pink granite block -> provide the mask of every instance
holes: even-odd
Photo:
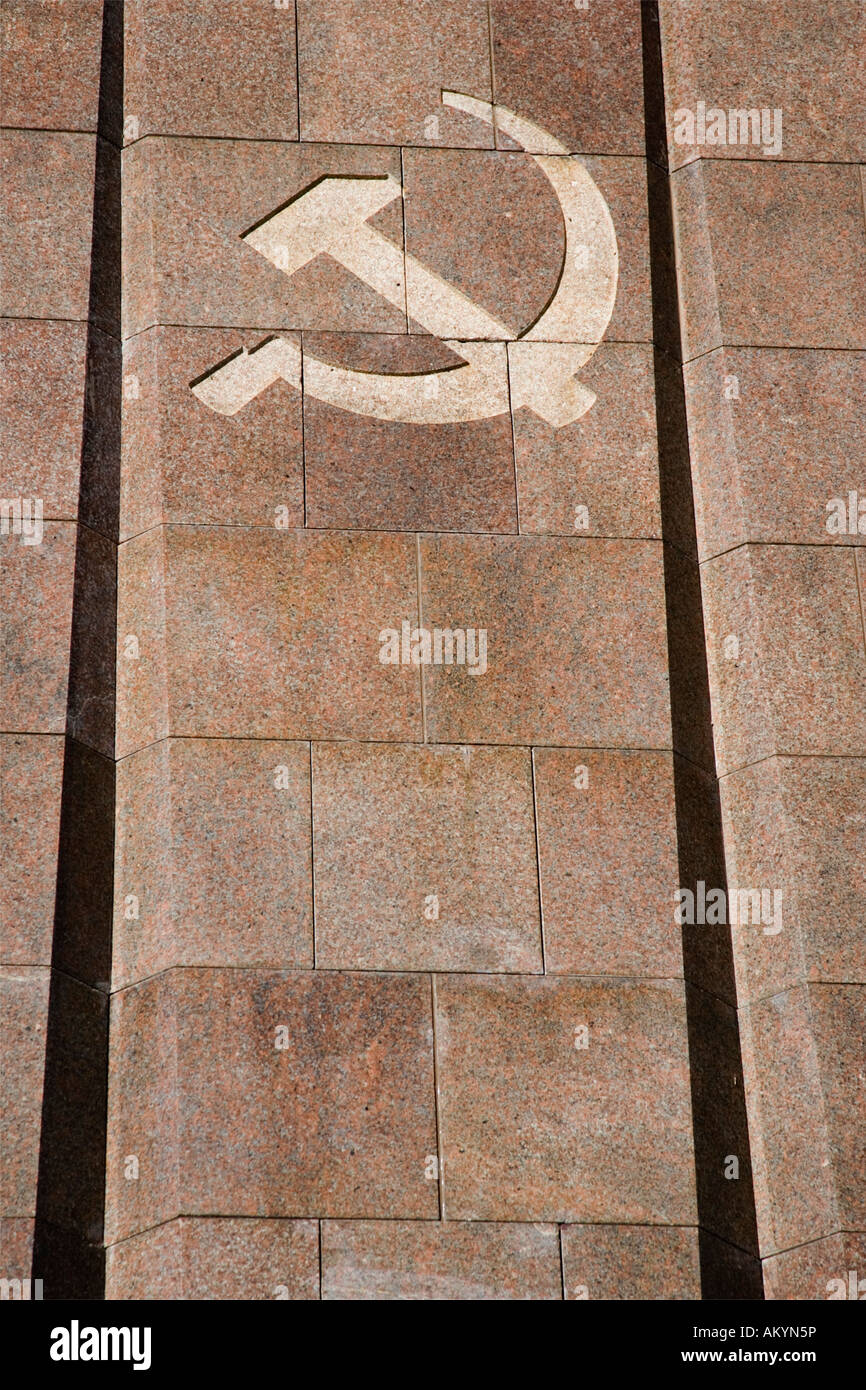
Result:
[[[172,966],[313,966],[311,882],[309,752],[307,745],[264,741],[171,739],[127,757],[119,763],[115,877],[114,973],[117,984],[126,984]]]
[[[436,981],[436,1039],[445,1214],[451,1219],[563,1221],[694,1224],[696,1219],[684,999],[681,984],[520,977],[500,978],[454,975]]]
[[[554,1300],[562,1298],[558,1232],[554,1225],[480,1222],[327,1221],[322,1225],[322,1298],[332,1301],[433,1301]]]
[[[50,965],[54,918],[61,793],[64,756],[63,740],[59,737],[20,735],[0,735],[0,858],[5,866],[4,890],[0,898],[0,960],[11,965]]]
[[[866,431],[859,402],[866,389],[866,354],[844,352],[725,348],[690,362],[685,369],[698,539],[702,559],[749,541],[861,546],[866,544],[866,473],[860,463],[866,451]]]
[[[298,52],[300,83],[301,135],[304,140],[416,145],[493,146],[493,132],[489,126],[440,104],[441,89],[455,90],[489,102],[491,95],[490,46],[487,6],[482,0],[416,0],[410,7],[397,0],[298,0]]]
[[[270,0],[130,0],[125,13],[125,106],[127,140],[155,133],[178,135],[235,137],[295,140],[298,134],[294,5],[278,5]]]
[[[313,805],[315,864],[317,964],[321,968],[414,970],[541,971],[542,963],[530,754],[522,749],[385,746],[378,744],[317,744],[313,751]]]
[[[764,164],[734,160],[702,160],[675,173],[672,183],[677,235],[685,358],[690,359],[722,345],[783,348],[863,348],[866,344],[866,234],[858,169],[852,166],[811,163]]]
[[[679,875],[672,757],[667,753],[614,752],[579,749],[536,749],[534,754],[541,893],[542,897],[546,968],[551,973],[671,977],[682,977],[682,939],[673,915]]]
[[[41,127],[57,130],[95,131],[97,123],[104,0],[7,0],[3,7],[0,76],[0,126]]]
[[[124,353],[125,400],[121,489],[122,535],[131,536],[159,523],[275,526],[277,519],[291,527],[304,525],[303,425],[300,390],[280,380],[234,416],[224,416],[209,408],[190,389],[206,372],[235,353],[242,342],[264,341],[270,334],[240,334],[232,331],[157,327],[127,342]]]
[[[0,1118],[4,1139],[0,1168],[0,1189],[3,1217],[29,1218],[35,1215],[41,1132],[43,1078],[48,1007],[49,971],[44,967],[10,966],[0,968],[0,1003],[4,1041],[3,1084],[0,1090]]]
[[[796,546],[747,546],[705,563],[702,572],[709,671],[718,764],[721,774],[770,754],[862,755],[866,749],[866,655],[858,596],[855,557],[851,550]]]
[[[637,1225],[567,1225],[562,1230],[565,1295],[568,1300],[646,1301],[697,1300],[701,1298],[701,1287],[697,1229],[691,1226],[673,1227]]]
[[[107,1254],[106,1287],[109,1300],[310,1300],[318,1298],[319,1282],[318,1228],[315,1222],[273,1220],[182,1218],[108,1247]]]
[[[421,539],[422,618],[425,629],[486,631],[486,669],[482,672],[478,637],[474,665],[442,662],[424,667],[427,736],[433,741],[554,744],[559,746],[664,747],[670,744],[662,564],[659,544],[651,542],[533,537],[501,538],[443,536]]]

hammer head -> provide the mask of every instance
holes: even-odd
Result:
[[[289,276],[320,254],[327,252],[351,236],[361,224],[402,194],[401,184],[390,175],[358,177],[324,176],[295,197],[290,202],[242,236],[242,240]]]

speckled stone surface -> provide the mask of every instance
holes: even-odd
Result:
[[[131,0],[125,7],[125,117],[136,117],[138,135],[159,134],[260,138],[279,140],[298,139],[294,5],[277,7],[272,0],[230,0],[214,5],[211,0]]]
[[[641,1225],[567,1225],[562,1230],[563,1273],[566,1300],[633,1300],[662,1301],[700,1299],[700,1273],[697,1229],[689,1226],[675,1228]]]
[[[863,1125],[863,1087],[858,1073],[863,1071],[863,987],[814,985],[798,987],[756,1002],[741,1011],[741,1035],[761,1252],[764,1257],[832,1234],[840,1228],[862,1226],[863,1176],[852,1154]]]
[[[4,8],[3,139],[3,495],[44,499],[44,544],[0,537],[0,854],[12,870],[0,909],[6,1031],[19,1033],[4,1077],[7,1126],[0,1274],[28,1274],[41,1142],[40,1220],[87,1243],[105,1226],[111,1299],[650,1299],[753,1296],[759,1251],[770,1297],[828,1297],[827,1283],[863,1262],[863,964],[866,562],[860,533],[826,531],[827,500],[866,492],[860,419],[866,251],[855,7],[661,2],[668,124],[678,103],[784,107],[784,153],[675,147],[674,226],[666,226],[663,120],[645,132],[641,26],[654,18],[631,0],[434,0],[127,0],[123,56],[96,0],[11,0]],[[618,248],[618,293],[605,340],[577,377],[597,398],[581,418],[558,429],[521,405],[527,359],[496,341],[503,372],[483,383],[499,412],[457,425],[406,425],[324,405],[312,362],[411,376],[454,365],[402,250],[516,332],[543,312],[562,271],[563,221],[543,171],[499,128],[442,104],[443,88],[510,107],[577,153],[609,204]],[[388,176],[407,190],[373,217],[387,299],[324,253],[288,276],[242,237],[321,179]],[[203,406],[191,383],[273,333],[304,349],[303,388],[278,381],[232,416]],[[783,932],[676,927],[674,888],[727,875],[728,886],[784,890]],[[402,626],[484,628],[488,669],[382,664],[380,633]],[[124,208],[122,288],[111,201]],[[48,1085],[41,1061],[53,958]],[[689,476],[704,583],[701,612]],[[676,315],[687,361],[683,412]],[[740,1183],[725,1180],[727,1154],[741,1159]]]
[[[825,803],[826,819],[811,820],[817,807],[812,794],[837,771],[844,773],[844,765],[833,759],[782,759],[771,757],[726,775],[720,782],[728,885],[733,892],[753,890],[782,895],[772,900],[772,913],[761,910],[761,918],[772,916],[772,921],[754,922],[754,918],[730,929],[740,1006],[795,986],[806,974],[806,941],[811,937],[837,942],[845,930],[836,931],[833,912],[827,913],[821,900],[821,881],[836,887],[830,874],[822,874],[817,842],[824,826],[828,833],[823,847],[841,828],[831,807]],[[810,826],[806,858],[797,842],[797,818]],[[806,794],[799,808],[791,800],[792,782]],[[812,902],[801,904],[800,895],[812,879]]]
[[[190,384],[245,345],[254,346],[270,333],[158,327],[141,334],[126,344],[124,355],[125,400],[121,504],[121,536],[131,536],[159,523],[274,526],[277,516],[291,527],[304,525],[303,429],[300,391],[279,381],[235,416],[225,417],[210,409],[191,392]]]
[[[30,1218],[13,1218],[5,1219],[0,1216],[0,1262],[5,1272],[5,1277],[25,1279],[31,1277],[33,1253],[34,1220]]]
[[[728,887],[781,892],[781,923],[733,927],[732,939],[759,1243],[767,1298],[827,1298],[828,1260],[843,1259],[841,1229],[863,1229],[863,1197],[852,1146],[863,1130],[861,865],[866,838],[861,810],[866,660],[856,514],[863,440],[858,410],[863,374],[864,268],[866,249],[858,159],[863,151],[863,121],[850,104],[862,58],[860,7],[834,1],[819,12],[797,0],[787,0],[764,15],[737,0],[722,8],[687,0],[661,6],[673,196],[676,221],[684,357],[686,393],[716,752],[719,768]],[[778,160],[750,147],[680,147],[672,143],[674,110],[702,100],[710,107],[782,107],[783,147]],[[734,33],[753,55],[745,68],[727,59]],[[852,491],[855,525],[827,529],[830,513],[849,513]]]
[[[298,13],[301,135],[304,140],[415,145],[493,146],[491,126],[440,104],[442,88],[489,101],[491,97],[489,29],[487,6],[482,0],[418,0],[410,7],[397,0],[299,0]]]
[[[322,1225],[322,1296],[324,1300],[359,1301],[437,1301],[556,1300],[562,1297],[558,1231],[555,1225],[506,1223],[371,1221],[327,1221]]]
[[[309,1221],[182,1218],[107,1248],[106,1297],[112,1300],[311,1300],[319,1297],[319,1250],[317,1223]]]
[[[861,617],[863,621],[864,631],[864,642],[866,642],[866,562],[861,552],[855,555],[855,562],[860,602]]]
[[[111,994],[109,1072],[108,1077],[104,1239],[107,1245],[170,1220],[181,1210],[179,1179],[181,1129],[178,1116],[182,1098],[178,1037],[178,973],[162,972],[140,984]]]
[[[102,333],[116,322],[112,301],[120,292],[113,266],[91,275],[93,247],[105,253],[117,228],[107,189],[119,167],[117,150],[96,137],[104,6],[91,0],[13,1],[3,6],[0,66],[0,243],[0,355],[0,496],[3,500],[0,570],[0,839],[3,885],[0,925],[0,1009],[4,1037],[0,1113],[3,1141],[0,1163],[0,1275],[30,1279],[35,1234],[51,1225],[64,1241],[73,1227],[86,1239],[99,1234],[101,1204],[98,1148],[87,1141],[99,1129],[88,1088],[99,1043],[92,1025],[105,1012],[105,997],[78,982],[94,975],[92,916],[101,888],[98,850],[86,870],[74,849],[104,817],[99,788],[79,786],[81,801],[70,795],[83,764],[111,747],[114,715],[104,685],[115,656],[106,635],[114,605],[114,571],[103,481],[91,478],[79,508],[81,480],[117,420],[107,405],[105,364],[120,358]],[[37,516],[36,532],[21,534],[9,514],[19,505]],[[76,806],[61,837],[61,800],[65,793]],[[53,1271],[46,1281],[46,1297],[58,1296]],[[75,528],[79,512],[90,528]],[[101,210],[94,236],[94,202]]]
[[[616,235],[619,258],[617,295],[613,314],[605,336],[605,342],[651,342],[653,337],[651,297],[646,165],[643,159],[588,156],[582,161],[608,204]]]
[[[316,744],[313,749],[313,822],[315,859],[317,966],[327,969],[452,970],[541,972],[542,962],[530,753],[525,749]]]
[[[528,115],[574,152],[643,156],[645,147],[642,94],[641,24],[639,7],[630,0],[605,0],[580,9],[570,4],[548,5],[542,0],[493,0],[491,7],[492,43],[496,101],[522,114]],[[499,133],[499,140],[507,147],[507,137]]]
[[[708,562],[702,568],[708,655],[718,762],[722,774],[771,754],[863,755],[866,750],[866,659],[854,556],[849,550],[796,546],[747,546]],[[739,657],[726,657],[724,644],[731,635],[739,640]]]
[[[664,747],[670,742],[660,547],[650,542],[533,538],[442,537],[421,539],[422,620],[427,627],[471,627],[487,629],[487,672],[473,676],[465,665],[425,667],[426,725],[430,741]]]
[[[132,335],[155,323],[228,327],[312,328],[345,331],[405,332],[405,316],[331,259],[320,256],[289,276],[242,240],[242,235],[324,176],[400,176],[400,152],[385,149],[248,140],[165,139],[152,136],[124,151],[124,335]],[[402,216],[398,200],[373,217],[370,224],[402,248]]]
[[[95,131],[97,121],[103,0],[5,0],[0,25],[0,126]]]
[[[13,965],[50,965],[54,914],[63,755],[63,740],[59,737],[0,734],[0,859],[10,867],[0,899],[0,961]]]
[[[118,681],[119,744],[123,753],[170,733],[177,735],[318,738],[367,736],[411,740],[421,734],[421,697],[418,667],[380,664],[379,631],[417,613],[416,558],[412,537],[365,534],[282,532],[242,528],[167,528],[121,547],[120,626],[125,634],[142,630],[153,647],[152,667],[120,658]],[[165,611],[172,614],[164,643],[160,630],[159,549],[164,542],[166,571]],[[125,578],[124,552],[141,545],[140,560],[129,559],[129,579]]]
[[[580,371],[578,380],[597,396],[592,409],[574,423],[556,429],[527,408],[516,409],[513,418],[520,533],[646,538],[660,538],[661,530],[653,364],[651,349],[640,344],[603,343]]]
[[[43,539],[40,545],[24,545],[22,536],[13,534],[0,535],[0,582],[4,591],[0,619],[3,640],[0,649],[0,721],[9,732],[63,733],[66,729],[68,665],[76,539],[76,527],[66,522],[45,522]]]
[[[866,759],[837,758],[773,758],[730,774],[721,781],[722,803],[725,815],[729,878],[733,884],[777,889],[782,892],[781,932],[773,934],[749,927],[735,928],[734,935],[740,1002],[790,988],[801,979],[865,983],[866,971],[862,933],[862,905],[866,891],[864,851],[866,844]]]
[[[42,1091],[49,984],[49,971],[44,967],[0,966],[0,1006],[4,1039],[14,1040],[14,1046],[4,1046],[3,1085],[0,1091],[0,1119],[4,1140],[0,1157],[0,1198],[3,1218],[29,1218],[35,1214],[42,1111]]]
[[[307,523],[311,528],[517,532],[512,424],[507,412],[484,419],[434,425],[399,422],[351,413],[316,399],[309,391],[304,397],[304,453]],[[461,360],[438,339],[429,335],[303,333],[304,349],[318,360],[362,371],[412,374],[457,364]]]
[[[818,8],[807,0],[782,0],[771,7],[754,5],[748,0],[727,0],[723,6],[708,0],[661,0],[660,8],[665,62],[669,157],[673,168],[699,157],[704,159],[765,158],[753,145],[679,145],[674,142],[674,111],[687,108],[693,111],[701,98],[709,109],[780,108],[782,112],[782,159],[822,162],[856,162],[866,158],[866,118],[856,93],[863,88],[866,29],[862,6],[849,0],[828,0]],[[732,55],[747,55],[747,61],[732,60]]]
[[[180,1300],[184,1298],[183,1221],[176,1219],[113,1244],[109,1244],[106,1249],[105,1296],[107,1300],[145,1299]]]
[[[406,242],[407,252],[502,322],[516,335],[530,327],[541,315],[556,290],[565,249],[564,222],[557,198],[543,171],[523,153],[424,149],[408,149],[403,154]],[[412,280],[407,287],[409,319],[419,318],[413,311]]]
[[[42,499],[44,517],[55,519],[75,519],[78,510],[81,438],[84,404],[86,328],[85,324],[28,320],[0,320],[0,408],[3,418],[2,495]]]
[[[172,966],[207,965],[301,967],[313,965],[309,752],[307,744],[260,741],[171,739],[123,759],[118,765],[116,828],[114,978],[117,988]],[[137,917],[126,912],[130,894],[137,898]]]
[[[534,754],[540,873],[547,972],[670,978],[682,977],[682,937],[674,919],[674,896],[679,880],[672,758],[668,753],[611,752],[582,749],[537,749]]]
[[[863,533],[849,530],[849,491],[859,489],[858,499],[866,500],[866,479],[860,462],[866,452],[866,429],[859,403],[866,391],[866,355],[854,352],[757,350],[727,348],[698,359],[686,367],[691,455],[695,482],[698,541],[704,559],[746,542],[782,542],[815,545],[866,545],[866,514]],[[844,501],[844,530],[827,529],[839,508],[827,508],[834,498]]]
[[[182,873],[188,861],[185,855],[178,864],[173,856],[175,847],[172,792],[188,800],[197,787],[172,787],[171,766],[172,739],[162,739],[120,759],[116,765],[116,823],[113,868],[112,986],[116,989],[149,977],[173,964],[185,964],[186,933],[181,934],[175,913],[174,890],[175,873]],[[219,908],[210,937],[230,927]],[[206,944],[210,919],[199,920],[198,945]],[[219,854],[219,845],[211,843],[213,854]],[[184,923],[188,916],[181,901]],[[211,816],[216,808],[207,806]]]
[[[671,182],[678,228],[678,259],[685,358],[690,359],[721,345],[849,349],[866,347],[866,230],[858,168],[844,165],[758,163],[730,160],[703,160],[678,171]]]
[[[46,132],[29,130],[5,130],[0,137],[0,226],[0,271],[3,283],[3,314],[13,317],[87,319],[95,166],[95,137],[88,134]]]
[[[596,980],[449,976],[436,981],[436,1034],[444,1208],[449,1219],[646,1222],[689,1224],[696,1220],[683,991],[678,983],[603,982]]]
[[[429,979],[408,975],[314,973],[286,974],[194,969],[168,972],[113,996],[113,1064],[109,1082],[107,1239],[115,1241],[178,1214],[269,1216],[345,1215],[435,1219],[438,1212],[437,1182],[425,1177],[428,1156],[436,1154],[432,1017]],[[125,1180],[123,1158],[139,1154],[139,1178]],[[227,1106],[235,1118],[227,1131]]]
[[[865,1292],[862,1272],[866,1265],[866,1233],[839,1233],[769,1257],[764,1263],[765,1296],[768,1300],[861,1301]]]
[[[833,1152],[833,1173],[842,1230],[866,1230],[866,1179],[862,1164],[862,1138],[866,1114],[866,1026],[866,987],[858,984],[813,983],[808,986],[810,1010],[822,1080],[825,1115]]]
[[[117,563],[116,756],[120,757],[165,737],[169,733],[165,622],[165,532],[160,528],[154,528],[135,537],[119,547]]]

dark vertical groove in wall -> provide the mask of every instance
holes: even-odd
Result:
[[[122,91],[123,87],[123,0],[105,0],[103,14],[83,422],[64,757],[32,1275],[43,1279],[45,1299],[100,1299],[104,1297],[104,1217],[109,995],[112,926],[115,805],[114,745],[117,547],[119,508],[122,363],[120,336]]]
[[[711,887],[726,889],[722,819],[713,747],[711,712],[682,363],[671,183],[667,165],[664,80],[658,4],[644,0],[642,11],[644,90],[656,404],[680,886],[694,891],[699,879]],[[729,927],[695,926],[682,932],[700,1243],[702,1295],[705,1299],[758,1299],[763,1298],[737,1013],[733,956]],[[724,1174],[729,1155],[738,1158],[739,1178],[727,1179]]]

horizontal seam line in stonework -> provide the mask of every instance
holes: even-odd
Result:
[[[533,538],[658,542],[666,543],[686,557],[696,557],[696,551],[684,549],[665,539],[662,535],[582,532],[578,536],[574,532],[533,530],[441,530],[431,533],[411,533],[400,527],[337,527],[326,525],[289,528],[295,533],[338,534],[396,535],[431,534],[438,536],[471,536],[483,538]],[[158,521],[143,530],[123,537],[114,543],[121,546],[168,526],[178,529],[206,529],[239,530],[254,532],[269,532],[277,529],[273,522],[225,521],[181,521]],[[44,521],[75,524],[77,517],[45,515]]]
[[[538,1224],[553,1224],[561,1226],[580,1227],[607,1226],[625,1226],[642,1229],[655,1230],[678,1229],[699,1231],[701,1227],[698,1221],[668,1222],[654,1222],[634,1220],[606,1220],[602,1218],[597,1220],[563,1219],[555,1220],[548,1222],[539,1222]],[[529,1220],[513,1224],[536,1224]],[[488,1220],[494,1221],[495,1217]]]
[[[738,342],[734,343],[727,342],[714,345],[695,356],[682,359],[682,368],[715,352],[734,352],[742,350],[755,351],[825,353],[849,353],[863,355],[866,351],[866,342],[863,346],[819,345],[792,343],[775,344]]]
[[[0,738],[9,737],[48,738],[61,739],[67,737],[65,726],[64,729],[54,731],[18,729],[6,729],[0,730]],[[114,761],[109,756],[105,755],[107,761]]]
[[[410,339],[417,343],[434,343],[446,341],[437,335],[396,329],[360,328],[354,329],[296,325],[268,325],[195,323],[155,320],[123,336],[121,340],[124,346],[146,333],[161,328],[171,328],[219,332],[289,334],[349,338],[372,337],[392,338],[405,341]],[[596,344],[584,344],[571,339],[547,339],[531,340],[566,346],[592,346],[597,350],[604,346],[630,346],[650,348],[656,347],[652,338],[620,338],[606,335]],[[485,344],[505,344],[524,341],[517,338],[467,337],[460,338],[461,342]],[[846,349],[850,351],[866,351],[866,349]],[[430,372],[442,370],[431,366]],[[72,322],[87,322],[87,320],[68,320]],[[33,316],[7,316],[21,318]],[[34,319],[38,322],[51,320]]]
[[[435,143],[413,144],[404,140],[397,141],[346,139],[306,139],[302,137],[275,137],[148,131],[120,147],[126,150],[150,140],[158,140],[283,145],[292,148],[336,148],[398,151],[402,149],[431,151],[435,150],[514,155],[525,155],[534,153],[520,148],[506,148],[489,144],[455,144]],[[627,160],[644,164],[648,162],[645,150],[634,153],[628,153],[581,149],[568,151],[554,157],[601,158]]]
[[[721,782],[744,771],[775,759],[801,760],[808,759],[827,761],[866,762],[866,754],[795,752],[774,751],[754,760],[730,769],[718,776],[718,781]]]
[[[495,969],[485,970],[457,966],[412,968],[350,965],[318,966],[295,964],[274,965],[267,962],[236,964],[229,962],[201,962],[172,964],[152,974],[119,986],[111,991],[100,990],[97,986],[47,961],[0,961],[0,971],[19,970],[60,974],[101,995],[116,994],[177,969],[252,971],[286,973],[306,976],[316,974],[350,974],[416,975],[420,978],[433,974],[440,976],[466,975],[481,978],[493,977],[507,979],[519,976],[526,978],[568,978],[634,981],[638,983],[672,982],[688,984],[706,994],[712,993],[682,976],[640,976],[604,974],[582,975],[572,971],[544,971]],[[855,980],[804,980],[768,996],[756,996],[754,1002],[762,1002],[804,985],[834,987],[847,986],[866,987],[866,982]],[[732,1009],[736,1007],[722,996],[712,995]]]
[[[633,982],[639,984],[673,983],[685,985],[686,981],[682,975],[643,976],[608,974],[582,975],[572,971],[562,971],[550,970],[548,961],[547,969],[530,970],[482,969],[466,968],[455,966],[429,966],[420,971],[390,967],[348,965],[326,966],[319,965],[309,969],[308,973],[317,975],[350,973],[364,976],[417,974],[421,976],[431,975],[445,979],[458,975],[481,979],[499,979],[510,980],[515,978],[559,980],[568,979]],[[270,967],[225,967],[217,965],[203,968],[222,969],[267,969]]]
[[[6,323],[37,324],[68,324],[77,325],[99,334],[104,338],[112,341],[122,348],[123,341],[120,335],[89,318],[66,318],[53,315],[42,317],[30,315],[8,315],[0,313],[0,324]],[[82,363],[80,371],[81,378],[85,377],[85,367]]]
[[[594,974],[583,974],[572,971],[546,975],[538,971],[483,971],[460,968],[432,970],[428,967],[422,968],[389,969],[378,967],[311,967],[256,965],[219,964],[181,964],[169,965],[146,976],[117,986],[107,992],[88,986],[94,993],[113,998],[177,971],[216,971],[224,973],[247,974],[251,973],[309,978],[327,976],[371,976],[414,979],[428,982],[432,974],[446,978],[469,977],[478,980],[550,980],[578,982],[613,981],[638,986],[672,983],[682,985],[689,983],[680,976],[650,976]]]
[[[244,531],[254,534],[277,532],[279,537],[299,537],[312,534],[346,538],[354,536],[403,536],[409,541],[416,536],[430,540],[455,537],[478,538],[484,540],[566,541],[570,543],[605,541],[658,546],[668,544],[663,536],[577,535],[570,533],[500,531],[423,530],[411,531],[404,529],[387,530],[369,527],[348,528],[333,526],[294,526],[284,530],[262,523],[238,522],[193,522],[159,521],[141,531],[116,542],[118,549],[134,540],[161,530],[187,531],[196,530]],[[680,553],[695,555],[694,551]]]
[[[2,124],[0,128],[0,135],[8,132],[31,133],[42,135],[51,135],[55,134],[68,135],[84,135],[98,140],[120,151],[124,147],[95,128],[83,128],[43,127],[35,126]]]
[[[79,515],[63,516],[54,516],[46,514],[43,518],[43,522],[76,527],[88,531],[91,535],[96,536],[104,540],[117,551],[121,543],[115,535],[99,530],[83,519]]]
[[[866,548],[866,540],[859,542],[855,537],[844,541],[822,542],[811,540],[779,540],[762,538],[744,540],[728,548],[707,556],[700,561],[700,568],[704,567],[719,559],[743,549],[776,548],[788,548],[821,551],[836,550],[851,550],[856,551]]]
[[[812,354],[827,353],[852,353],[866,356],[866,347],[841,347],[776,345],[740,343],[734,344],[727,343],[713,346],[688,359],[670,358],[682,368],[715,353],[735,353],[740,351],[763,352],[806,353]],[[659,347],[660,353],[665,351],[664,347]],[[671,357],[669,351],[665,355]]]
[[[53,323],[51,322],[89,325],[89,316],[79,317],[67,317],[55,314],[44,316],[39,316],[30,314],[18,315],[12,315],[0,312],[0,322],[35,323]],[[117,336],[106,330],[101,330],[106,336],[113,337]]]
[[[866,990],[866,980],[835,980],[813,979],[806,977],[800,977],[784,987],[762,994],[757,994],[749,997],[737,1005],[737,1015],[743,1014],[755,1007],[786,996],[799,989],[830,988],[857,988]]]
[[[839,1235],[849,1234],[860,1235],[865,1233],[855,1228],[845,1227],[838,1227],[828,1233],[783,1249],[773,1251],[768,1254],[760,1256],[762,1263],[770,1259],[809,1247]]]
[[[180,1220],[193,1221],[200,1220],[278,1222],[345,1223],[372,1225],[385,1223],[422,1224],[427,1227],[499,1226],[504,1225],[517,1227],[547,1225],[552,1228],[563,1227],[625,1226],[632,1228],[660,1231],[672,1229],[698,1231],[702,1229],[697,1222],[666,1222],[612,1221],[606,1220],[586,1221],[552,1218],[517,1218],[505,1216],[482,1218],[457,1218],[394,1216],[379,1216],[267,1215],[217,1212],[182,1212],[105,1244],[105,1250],[111,1250]],[[717,1237],[727,1244],[748,1254],[744,1247],[737,1246],[723,1237]]]
[[[7,737],[48,738],[65,739],[94,754],[105,762],[116,766],[117,760],[113,753],[106,753],[105,750],[93,743],[89,742],[79,734],[70,733],[66,727],[53,732],[40,730],[14,729],[0,730],[0,739]]]
[[[66,728],[54,732],[41,730],[14,729],[0,730],[0,740],[7,738],[39,738],[67,740],[78,745],[94,754],[106,763],[116,767],[118,761],[112,753],[107,753],[101,748],[92,743],[87,742],[78,735],[70,734]]]
[[[432,541],[445,537],[461,537],[508,541],[519,539],[542,542],[548,540],[580,545],[586,541],[603,540],[621,541],[628,545],[649,544],[657,546],[668,544],[662,536],[650,537],[605,537],[601,536],[531,532],[533,533],[452,531],[433,529],[384,531],[369,527],[359,528],[294,526],[278,532],[280,536],[304,536],[314,532],[318,535],[328,535],[341,538],[363,535],[375,536],[384,534],[402,536],[411,541],[415,536]],[[244,522],[190,522],[159,521],[128,540],[162,529],[183,531],[197,529],[230,530],[246,530],[255,534],[279,528]],[[126,538],[118,544],[127,544]]]
[[[519,537],[549,537],[553,539],[567,539],[647,541],[657,542],[663,540],[662,535],[627,535],[599,532],[581,532],[579,536],[572,532],[542,531],[523,530],[517,531],[504,530],[492,531],[462,530],[443,530],[433,533],[417,533],[421,534],[433,534],[440,536]],[[383,528],[364,528],[368,534],[406,534],[402,529]],[[326,532],[335,529],[328,526],[308,526],[303,529],[309,532]],[[355,528],[340,528],[345,533],[352,534]]]
[[[311,745],[361,745],[367,747],[424,748],[461,748],[516,749],[589,753],[612,752],[643,754],[660,754],[670,757],[674,755],[672,748],[611,745],[520,743],[501,743],[477,741],[431,741],[399,739],[367,739],[349,736],[328,738],[320,736],[240,735],[234,734],[175,734],[171,733],[132,750],[113,760],[118,765],[127,759],[171,741],[209,742],[292,743],[304,747]],[[3,731],[10,736],[16,736],[27,731]],[[711,775],[702,765],[692,763],[697,769]],[[64,733],[40,735],[47,737],[64,737]]]
[[[860,168],[863,161],[855,156],[849,159],[834,158],[826,159],[793,158],[778,156],[766,156],[762,158],[758,156],[744,157],[716,154],[702,154],[669,170],[672,177],[702,162],[716,162],[722,164],[752,164],[757,166],[790,165],[806,165],[816,167]]]

